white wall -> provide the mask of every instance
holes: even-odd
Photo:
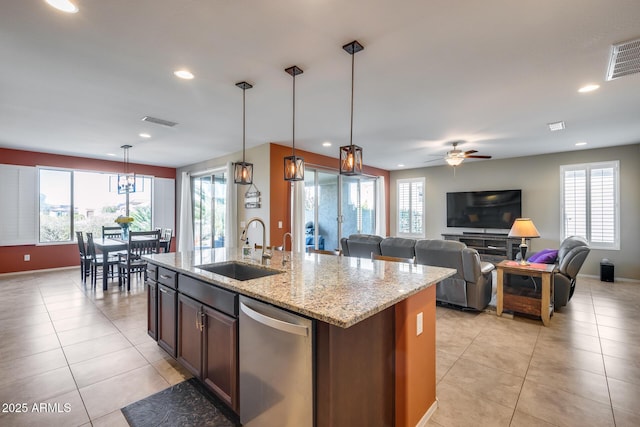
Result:
[[[237,214],[238,236],[235,236],[237,247],[241,246],[239,240],[241,229],[241,222],[245,221],[254,216],[260,217],[266,224],[267,242],[269,238],[270,187],[269,183],[270,167],[269,155],[270,151],[268,143],[246,150],[245,155],[246,161],[254,164],[254,183],[261,193],[261,207],[257,209],[244,209],[244,195],[250,186],[237,185]],[[182,172],[188,172],[194,174],[214,169],[226,167],[228,161],[237,162],[242,161],[242,152],[240,151],[229,155],[211,159],[177,169],[176,178],[176,212],[180,215],[180,208],[182,181]],[[248,234],[251,244],[260,243],[262,239],[262,232],[260,224],[255,227],[251,227]],[[176,222],[179,228],[180,217]],[[229,239],[230,235],[224,238]]]
[[[445,196],[446,192],[512,189],[522,189],[522,216],[532,218],[542,237],[538,239],[533,239],[530,250],[535,251],[546,248],[557,248],[560,241],[560,165],[616,160],[620,160],[621,234],[620,250],[592,250],[580,273],[599,276],[599,264],[602,258],[608,258],[615,264],[615,278],[640,279],[640,144],[635,144],[604,149],[583,150],[545,155],[509,159],[466,162],[454,172],[452,167],[444,166],[398,171],[392,171],[390,177],[390,235],[396,235],[397,225],[397,180],[402,178],[425,177],[426,213],[426,238],[441,238],[441,233],[461,231],[446,228],[446,205]]]

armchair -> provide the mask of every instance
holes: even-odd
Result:
[[[458,271],[455,275],[436,284],[436,301],[479,310],[483,310],[491,300],[492,292],[492,272],[495,267],[491,263],[481,261],[477,250],[469,248],[463,243],[455,241],[441,240],[420,240],[415,243],[416,264],[423,264],[435,266],[453,268]]]
[[[340,242],[342,250],[344,256],[363,258],[370,259],[372,254],[381,255],[380,243],[384,240],[380,236],[365,234],[353,234],[346,238],[342,238]]]
[[[554,309],[558,309],[566,305],[571,298],[575,290],[576,278],[584,262],[590,251],[588,244],[583,238],[576,236],[571,236],[563,240],[560,245],[555,263],[557,267],[555,271],[552,275],[552,281],[554,288]],[[530,285],[532,280],[538,289],[540,288],[540,279],[507,274],[505,282],[507,286],[525,286]],[[536,255],[532,254],[530,258]]]

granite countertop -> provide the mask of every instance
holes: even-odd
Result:
[[[267,268],[279,270],[283,273],[245,281],[236,280],[200,269],[195,266],[221,262],[236,261],[260,267],[260,261],[253,259],[243,259],[239,250],[229,250],[221,248],[212,250],[156,254],[145,256],[153,263],[239,293],[339,327],[347,328],[456,273],[455,269],[429,266],[318,254],[292,254],[288,252],[274,251],[272,260]],[[282,258],[285,253],[293,259],[282,268]]]

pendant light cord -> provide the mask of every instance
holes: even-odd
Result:
[[[295,82],[296,74],[294,69],[293,76],[293,92],[292,96],[293,100],[292,104],[293,106],[293,115],[292,134],[292,156],[295,156]]]
[[[245,94],[246,90],[243,86],[243,163],[245,163]]]
[[[350,55],[352,55],[352,62],[351,91],[351,113],[350,134],[350,145],[353,145],[353,122],[354,90],[354,74],[355,52],[354,52]]]

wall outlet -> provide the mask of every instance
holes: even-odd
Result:
[[[278,221],[278,228],[281,229],[283,228],[283,224],[282,221]]]
[[[417,314],[416,323],[416,336],[418,336],[422,334],[423,332],[423,312],[421,312]]]
[[[24,257],[24,261],[30,261],[30,254],[25,254]]]

